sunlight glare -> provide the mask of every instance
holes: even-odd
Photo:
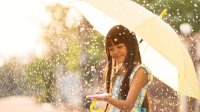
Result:
[[[71,9],[70,8],[68,12],[66,24],[71,27],[72,26],[74,26],[79,25],[82,18],[82,16],[76,9],[72,8]]]
[[[47,47],[44,43],[41,43],[37,45],[35,50],[35,54],[38,58],[42,58],[45,54],[45,50],[46,51],[45,49],[47,49]]]
[[[41,30],[41,25],[46,24],[50,21],[50,15],[48,15],[45,11],[45,6],[41,4],[42,3],[38,0],[33,0],[35,1],[29,0],[16,0],[18,1],[11,0],[7,0],[5,1],[1,1],[0,6],[1,19],[0,20],[0,31],[1,29],[0,38],[0,58],[9,58],[13,56],[23,56],[33,53],[39,38],[41,34],[42,28]]]

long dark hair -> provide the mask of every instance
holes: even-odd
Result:
[[[136,37],[134,33],[129,31],[128,29],[121,25],[116,25],[115,27],[114,25],[108,33],[106,37],[106,51],[108,63],[107,75],[106,80],[106,88],[108,93],[110,92],[111,80],[112,69],[114,69],[112,66],[112,64],[116,62],[113,62],[112,63],[112,58],[110,55],[109,51],[109,47],[113,45],[112,44],[116,45],[120,43],[126,44],[125,45],[127,49],[127,56],[125,59],[124,63],[123,63],[125,67],[127,72],[126,73],[122,82],[122,84],[120,88],[121,91],[120,91],[119,95],[121,99],[126,99],[129,89],[129,85],[130,75],[133,69],[137,64],[141,64],[141,57],[140,55],[138,43]]]

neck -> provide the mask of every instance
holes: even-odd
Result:
[[[124,68],[123,63],[119,63],[121,64],[117,64],[115,68],[115,74],[120,74],[125,75],[125,70],[126,72],[125,66]]]

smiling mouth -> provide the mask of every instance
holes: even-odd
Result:
[[[116,56],[113,58],[117,59],[121,57],[122,56]]]
[[[114,58],[117,60],[121,60],[123,58],[120,56]]]

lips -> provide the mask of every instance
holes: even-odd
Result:
[[[123,57],[124,56],[115,56],[114,59],[118,61],[122,61]]]
[[[115,56],[112,58],[117,59],[121,58],[121,56]]]

